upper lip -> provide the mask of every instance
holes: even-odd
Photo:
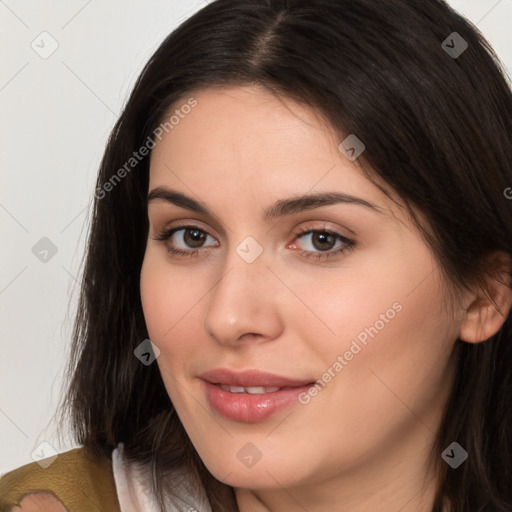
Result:
[[[311,380],[301,379],[293,379],[270,373],[254,370],[240,371],[236,371],[225,368],[217,368],[204,373],[199,377],[213,384],[222,384],[230,386],[251,387],[298,387],[313,383]]]

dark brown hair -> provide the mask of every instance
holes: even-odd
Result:
[[[454,290],[481,282],[490,271],[487,257],[498,250],[512,255],[512,203],[503,193],[512,183],[512,95],[503,70],[491,47],[475,27],[440,0],[216,0],[189,18],[167,37],[144,68],[109,139],[100,168],[68,373],[69,385],[60,413],[69,415],[76,441],[95,453],[108,457],[120,441],[124,443],[127,458],[152,464],[155,492],[172,495],[172,483],[163,479],[166,471],[182,466],[198,486],[205,486],[213,512],[237,510],[233,489],[214,478],[205,467],[189,439],[166,392],[156,363],[145,367],[134,355],[134,349],[148,337],[141,305],[139,281],[148,232],[147,205],[149,155],[114,183],[112,178],[153,134],[169,109],[203,88],[257,84],[276,94],[307,104],[321,114],[342,138],[354,133],[367,147],[357,161],[368,178],[404,203],[439,263],[439,267]],[[457,376],[431,454],[441,480],[432,512],[441,512],[445,504],[455,511],[508,511],[512,509],[512,317],[508,316],[499,333],[484,342],[473,344],[456,340]],[[460,467],[454,470],[441,460],[441,452],[455,440],[470,454]],[[441,45],[455,31],[468,45],[466,50],[456,57]]]

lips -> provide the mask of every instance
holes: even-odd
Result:
[[[298,402],[298,396],[309,389],[315,381],[294,379],[264,372],[254,371],[235,372],[227,369],[216,369],[204,373],[200,377],[203,381],[206,397],[213,410],[225,418],[236,421],[251,423],[263,421],[281,410]]]
[[[315,380],[307,379],[293,379],[269,373],[252,370],[240,372],[236,372],[225,368],[220,368],[205,372],[199,377],[212,384],[219,384],[227,386],[248,388],[252,387],[275,388],[288,388],[301,387],[311,383]]]

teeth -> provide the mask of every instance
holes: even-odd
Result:
[[[233,386],[228,389],[228,390],[233,393],[244,393],[244,387],[234,386]]]
[[[277,391],[281,388],[277,387],[270,387],[266,388],[262,387],[249,387],[245,388],[247,393],[252,394],[270,393],[273,392]]]
[[[239,393],[258,394],[269,393],[278,391],[281,387],[252,387],[230,386],[221,384],[220,386],[223,390],[228,391],[232,393]]]

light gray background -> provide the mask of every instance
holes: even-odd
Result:
[[[164,38],[179,23],[208,2],[204,0],[168,0],[136,1],[76,0],[44,1],[0,0],[0,168],[1,176],[0,199],[0,316],[0,473],[33,461],[30,454],[41,453],[40,443],[47,442],[59,452],[76,447],[74,443],[59,444],[51,420],[60,397],[63,373],[69,352],[72,324],[77,299],[79,268],[83,255],[96,174],[108,135],[142,67]],[[475,23],[492,44],[508,69],[512,70],[512,0],[450,0],[450,4]],[[46,30],[58,43],[58,49],[47,59],[42,58],[30,47],[33,40],[42,47],[40,34]],[[48,237],[57,248],[57,253],[44,264],[33,254],[32,247],[43,237]],[[44,45],[48,50],[50,42],[47,38]]]

